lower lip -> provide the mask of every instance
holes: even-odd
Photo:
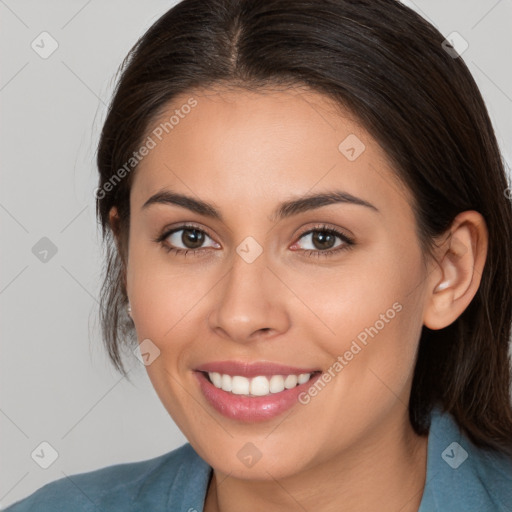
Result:
[[[307,389],[320,377],[321,373],[315,374],[305,383],[299,385],[291,389],[287,389],[278,393],[272,393],[266,396],[250,397],[234,394],[215,387],[204,373],[195,371],[195,374],[200,386],[202,393],[215,410],[227,417],[233,419],[246,422],[256,422],[269,420],[283,413],[298,403],[298,396]]]

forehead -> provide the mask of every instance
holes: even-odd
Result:
[[[225,203],[233,205],[233,198],[237,198],[238,205],[263,207],[288,197],[336,188],[370,200],[384,209],[386,203],[397,206],[400,199],[405,207],[410,200],[409,192],[399,181],[384,152],[358,121],[356,117],[325,95],[302,88],[283,90],[250,91],[242,89],[218,89],[198,89],[175,97],[148,130],[147,135],[152,141],[152,148],[138,165],[132,187],[132,204],[139,208],[149,196],[165,188],[201,197],[219,205]]]

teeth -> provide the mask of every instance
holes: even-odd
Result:
[[[221,387],[224,391],[228,391],[228,392],[232,391],[232,381],[231,376],[223,374],[221,377]]]
[[[257,396],[264,396],[270,394],[270,385],[269,380],[263,376],[259,376],[252,379],[250,383],[250,394]]]
[[[280,375],[274,375],[269,379],[265,376],[258,376],[251,379],[241,376],[232,376],[215,372],[208,372],[209,377],[214,386],[225,391],[240,395],[259,396],[265,396],[274,393],[278,393],[305,383],[309,380],[312,374],[306,373],[298,375],[292,374],[286,376]]]
[[[299,385],[304,383],[308,381],[311,375],[309,374],[300,374],[298,377],[298,383]]]
[[[283,376],[279,375],[275,375],[271,377],[270,382],[270,391],[271,393],[275,393],[283,391],[285,389]]]
[[[296,387],[297,383],[298,380],[296,375],[288,375],[285,380],[284,383],[284,385],[286,389],[290,389],[294,387]]]
[[[250,385],[250,381],[246,378],[241,376],[233,376],[231,379],[231,383],[232,387],[231,392],[235,394],[249,394]]]
[[[218,388],[222,388],[222,377],[220,373],[215,372],[211,372],[210,371],[209,376],[214,385]]]

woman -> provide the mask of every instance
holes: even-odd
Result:
[[[184,0],[161,17],[136,44],[127,58],[104,125],[98,150],[99,184],[96,194],[98,215],[109,252],[102,297],[102,322],[106,345],[114,365],[125,374],[120,349],[140,345],[141,356],[158,397],[190,443],[149,461],[112,466],[51,483],[7,510],[153,510],[228,512],[234,510],[399,511],[512,511],[512,415],[508,353],[512,315],[512,209],[507,197],[508,185],[493,129],[477,86],[459,55],[438,31],[411,10],[392,0],[253,1],[243,0]]]

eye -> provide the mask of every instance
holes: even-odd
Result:
[[[168,253],[172,253],[185,255],[189,253],[196,255],[207,252],[205,249],[212,248],[219,249],[221,246],[210,237],[205,230],[191,224],[187,224],[165,231],[154,241],[160,244]],[[306,256],[332,256],[340,251],[348,249],[355,245],[355,241],[349,236],[334,228],[325,225],[321,225],[307,231],[300,236],[299,240],[304,239],[309,241],[313,248],[307,248],[299,247]],[[298,242],[296,242],[291,246],[292,250],[297,250]],[[204,246],[206,240],[210,240],[210,245]]]
[[[309,256],[330,256],[337,253],[342,250],[348,249],[355,245],[355,242],[352,238],[338,230],[328,226],[322,225],[309,230],[304,233],[300,236],[299,240],[304,239],[307,241],[306,246],[309,244],[310,247],[299,247]],[[298,242],[297,241],[292,247],[294,251],[297,246]]]
[[[166,231],[155,240],[155,242],[159,243],[169,252],[173,252],[177,254],[186,254],[190,252],[195,253],[208,247],[219,248],[220,246],[203,230],[194,225],[183,225]],[[212,241],[211,245],[203,247],[203,244],[208,240]]]

